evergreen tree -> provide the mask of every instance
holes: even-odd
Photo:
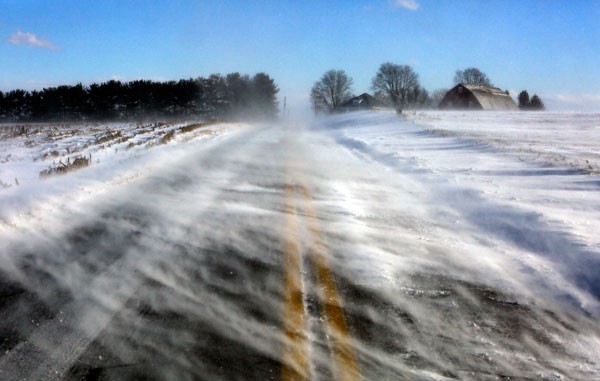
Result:
[[[524,90],[520,92],[518,97],[519,105],[520,110],[544,110],[545,107],[540,97],[536,94],[533,95],[530,100],[528,91]]]
[[[145,117],[186,116],[198,115],[216,117],[274,117],[277,113],[277,104],[276,95],[279,90],[274,80],[264,73],[259,73],[251,78],[247,75],[233,73],[224,77],[218,74],[213,74],[207,78],[185,79],[177,81],[158,82],[146,80],[137,80],[126,83],[114,80],[85,86],[80,83],[72,86],[65,85],[27,92],[23,90],[14,90],[7,93],[0,92],[0,120],[67,120],[90,119],[136,119]]]
[[[201,100],[202,108],[202,113],[214,116],[222,116],[230,110],[230,106],[226,81],[220,74],[212,74],[207,78],[202,80],[203,91]]]
[[[531,99],[530,106],[531,109],[534,110],[543,110],[546,108],[545,107],[540,97],[536,94],[534,94]]]
[[[518,96],[519,108],[522,109],[528,109],[530,106],[530,100],[528,92],[525,90],[524,90],[520,92]]]
[[[5,94],[5,103],[7,110],[7,118],[14,120],[26,120],[30,117],[29,113],[30,109],[29,105],[27,101],[27,92],[18,88],[17,90],[12,90]]]
[[[5,97],[3,92],[1,90],[0,93],[0,120],[4,118],[5,116]]]
[[[226,81],[228,93],[227,95],[232,113],[234,115],[238,115],[246,110],[250,107],[252,100],[252,85],[250,77],[247,75],[242,75],[237,72],[226,75]]]
[[[255,114],[260,117],[273,117],[277,115],[278,110],[276,96],[279,90],[273,79],[264,73],[257,73],[252,79],[253,106]]]

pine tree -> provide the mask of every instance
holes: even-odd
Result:
[[[543,110],[546,108],[545,107],[540,97],[536,94],[534,94],[532,98],[531,97],[530,108],[533,110]]]
[[[530,108],[531,104],[530,105],[530,100],[528,92],[525,90],[524,90],[520,92],[518,96],[519,108],[523,110],[523,109],[527,109]]]

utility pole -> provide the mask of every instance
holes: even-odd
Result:
[[[286,108],[287,98],[288,97],[284,96],[283,109],[283,115],[285,118],[286,114]]]

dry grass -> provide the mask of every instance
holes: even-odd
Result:
[[[128,150],[137,146],[143,146],[147,149],[167,144],[177,137],[182,136],[181,142],[185,142],[200,136],[215,135],[214,131],[204,128],[220,121],[197,122],[175,127],[172,123],[158,122],[146,124],[138,123],[136,127],[128,132],[117,130],[94,128],[87,141],[80,142],[59,148],[50,148],[33,160],[40,160],[55,159],[54,164],[39,173],[40,179],[55,175],[64,174],[91,165],[91,157],[85,153],[90,147],[94,147],[98,150],[103,150],[110,147],[123,144],[123,148]],[[77,130],[54,127],[47,133],[47,139],[51,141],[63,139],[81,133]],[[10,131],[10,135],[22,135],[27,136],[33,132],[32,126],[19,126],[2,132]],[[28,147],[36,144],[35,140],[26,139],[23,144]],[[155,136],[139,136],[149,134]]]
[[[203,123],[195,123],[197,124],[192,124],[181,127],[179,130],[181,133],[185,133],[193,131],[199,128],[201,128],[206,126],[209,124]]]
[[[203,123],[195,123],[186,125],[166,132],[163,136],[153,143],[148,143],[146,148],[151,148],[158,145],[166,144],[173,139],[176,135],[188,133],[207,126],[211,124],[217,123],[216,120],[215,122]],[[200,134],[203,135],[211,135],[215,132],[211,131]],[[157,125],[160,127],[169,126],[165,123],[158,123]]]
[[[171,130],[161,137],[159,144],[166,144],[175,137],[175,130]]]
[[[121,131],[115,131],[117,132],[112,132],[106,133],[98,137],[96,137],[96,143],[97,145],[105,143],[122,137],[122,135]]]
[[[10,125],[6,126],[2,125],[4,126],[0,126],[0,139],[7,139],[16,138],[22,136],[28,136],[30,127],[29,125]]]
[[[0,189],[4,189],[9,188],[13,185],[6,183],[4,183],[0,178]]]
[[[54,175],[65,174],[69,172],[89,166],[91,163],[91,154],[89,157],[81,156],[77,157],[72,160],[68,159],[66,164],[61,161],[60,160],[58,164],[40,172],[40,178],[45,178]]]
[[[56,158],[60,156],[61,156],[60,152],[56,150],[51,150],[53,151],[49,151],[41,155],[41,159],[44,160],[48,158]]]

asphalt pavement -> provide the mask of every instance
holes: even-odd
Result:
[[[588,379],[597,365],[575,353],[568,344],[584,332],[598,333],[593,318],[557,307],[552,308],[486,282],[446,258],[445,252],[460,249],[428,244],[405,233],[419,225],[432,235],[437,222],[424,220],[395,206],[392,214],[377,214],[400,195],[389,171],[364,158],[317,129],[275,124],[242,129],[216,138],[199,149],[190,149],[112,192],[78,203],[66,211],[58,211],[53,221],[62,228],[28,240],[26,236],[11,245],[16,267],[0,269],[0,380],[297,380]],[[401,263],[416,258],[428,264],[409,268]],[[357,206],[372,213],[356,214]],[[378,264],[377,252],[385,252]],[[385,265],[390,255],[397,259]]]

